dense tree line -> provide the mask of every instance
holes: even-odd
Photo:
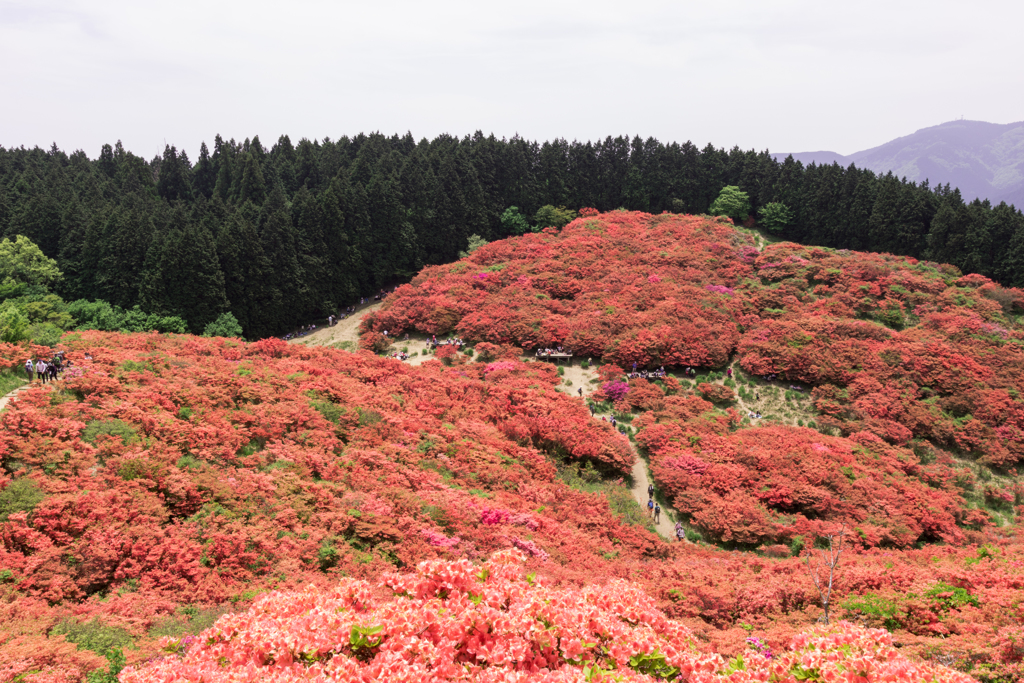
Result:
[[[26,235],[57,263],[65,275],[57,290],[66,299],[101,299],[122,308],[183,317],[197,333],[227,310],[233,313],[249,338],[270,335],[326,315],[429,264],[454,260],[473,234],[490,241],[519,231],[543,206],[706,213],[724,186],[735,185],[748,194],[753,214],[769,203],[783,203],[791,212],[782,236],[799,242],[902,254],[950,263],[1018,287],[1024,281],[1024,216],[1011,206],[963,201],[957,189],[920,185],[858,169],[775,161],[768,153],[617,137],[593,143],[496,139],[479,134],[460,139],[444,135],[431,140],[375,134],[320,141],[280,139],[268,150],[257,137],[240,143],[216,136],[212,151],[203,143],[196,163],[171,145],[149,162],[116,145],[105,145],[95,161],[79,150],[69,155],[58,149],[0,149],[0,236]]]

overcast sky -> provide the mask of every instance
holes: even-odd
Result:
[[[1021,52],[1024,1],[913,0],[696,0],[610,2],[394,0],[265,2],[76,0],[0,0],[0,145],[82,149],[95,159],[102,144],[120,139],[129,150],[148,158],[162,151],[165,142],[186,149],[194,161],[201,140],[211,143],[215,134],[241,139],[258,134],[268,147],[282,134],[319,139],[373,131],[411,133],[418,139],[444,133],[461,136],[479,130],[502,137],[593,139],[619,134],[774,151],[830,150],[847,154],[959,117],[1001,123],[1024,120],[1024,59]]]

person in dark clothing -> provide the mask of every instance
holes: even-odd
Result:
[[[653,498],[654,491],[654,487],[653,484],[649,484],[647,491],[649,496],[649,498]]]

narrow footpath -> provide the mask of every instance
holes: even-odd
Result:
[[[7,404],[21,392],[27,390],[32,384],[25,384],[13,390],[7,394],[0,398],[0,410],[7,406]]]

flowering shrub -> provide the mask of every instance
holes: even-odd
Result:
[[[329,680],[348,681],[534,681],[561,682],[611,679],[637,683],[664,679],[697,681],[834,680],[851,672],[862,681],[925,681],[966,683],[971,678],[944,668],[906,660],[893,647],[889,633],[842,624],[798,634],[784,651],[776,654],[759,638],[747,639],[753,650],[746,658],[731,661],[698,651],[689,628],[668,619],[638,587],[618,579],[582,588],[555,588],[522,573],[523,554],[505,550],[478,567],[468,562],[423,561],[415,573],[388,576],[375,585],[348,578],[331,587],[272,593],[258,600],[247,613],[223,617],[198,640],[186,646],[181,639],[163,642],[168,655],[123,673],[121,683],[143,683],[148,681]]]
[[[601,390],[606,398],[614,403],[624,398],[630,389],[629,384],[623,381],[612,381],[602,385]]]

